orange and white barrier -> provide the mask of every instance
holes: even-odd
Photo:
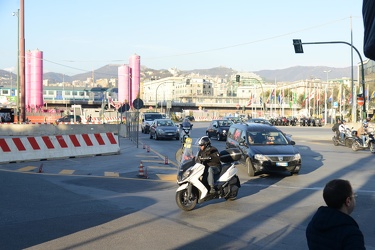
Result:
[[[63,158],[85,156],[90,156],[106,154],[118,154],[120,150],[117,136],[112,133],[96,133],[92,134],[61,135],[53,136],[24,137],[10,138],[0,138],[0,163],[39,160],[45,160],[59,158]]]

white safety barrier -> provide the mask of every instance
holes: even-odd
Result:
[[[117,136],[112,133],[95,133],[93,134],[59,135],[53,136],[24,137],[8,138],[0,138],[0,163],[18,162],[22,161],[43,160],[84,156],[90,156],[108,154],[118,154],[120,150]]]

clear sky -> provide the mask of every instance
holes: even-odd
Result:
[[[312,1],[296,0],[191,0],[187,1],[165,0],[105,0],[25,0],[25,50],[43,50],[44,62],[44,72],[51,71],[68,75],[72,75],[97,69],[107,64],[128,64],[130,56],[135,53],[141,56],[141,65],[155,69],[166,69],[174,67],[182,70],[205,69],[221,66],[232,68],[239,71],[251,71],[282,69],[295,66],[313,66],[346,67],[351,65],[351,47],[344,44],[304,45],[304,54],[295,54],[291,39],[302,39],[302,42],[317,42],[340,41],[351,42],[351,30],[353,35],[353,44],[360,52],[364,61],[363,48],[363,39],[362,0],[316,0]],[[19,7],[19,0],[0,0],[0,69],[15,70],[17,63],[17,17],[12,15]],[[354,50],[354,65],[361,61]]]

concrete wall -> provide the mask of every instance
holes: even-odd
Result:
[[[57,125],[51,124],[0,124],[0,136],[31,136],[54,135],[59,135],[82,134],[105,133],[110,132],[125,137],[127,136],[126,125],[122,124],[121,125],[117,124],[61,124]]]

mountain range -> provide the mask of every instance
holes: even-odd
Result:
[[[338,68],[323,66],[296,66],[290,68],[271,70],[263,70],[251,72],[258,75],[266,82],[293,82],[301,80],[314,79],[318,78],[323,80],[327,79],[332,79],[351,78],[352,67]],[[193,76],[198,77],[214,77],[225,78],[232,75],[241,74],[241,72],[231,68],[221,67],[222,66],[209,69],[180,70],[176,69],[163,69],[157,70],[141,66],[141,80],[150,79],[156,79],[174,76],[191,77]],[[48,79],[50,83],[67,82],[71,82],[75,80],[83,81],[90,77],[94,77],[94,79],[113,78],[117,78],[118,70],[119,65],[113,64],[109,64],[90,72],[82,73],[70,76],[54,72],[48,72],[43,74],[43,78],[44,80]],[[9,71],[0,70],[0,76],[2,81],[0,85],[4,85],[4,81],[8,82],[4,79],[9,79]],[[357,79],[357,66],[353,66],[353,79]],[[17,76],[13,73],[13,80],[14,82]]]

